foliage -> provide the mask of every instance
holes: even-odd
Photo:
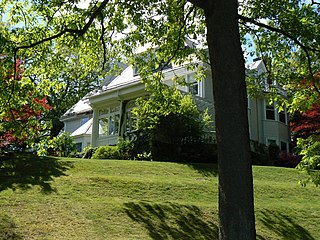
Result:
[[[134,142],[131,140],[126,140],[123,138],[119,137],[117,144],[117,146],[119,153],[119,157],[122,159],[133,159],[135,157],[134,154]]]
[[[287,151],[280,151],[279,146],[275,144],[272,144],[268,146],[264,145],[266,144],[261,144],[255,141],[251,141],[251,155],[252,163],[255,165],[275,166],[292,168],[296,167],[300,160],[298,156],[296,154],[285,152]]]
[[[264,144],[262,144],[256,141],[251,141],[251,150],[252,148],[251,155],[251,159],[253,164],[258,165],[272,165],[272,163],[270,161],[269,153],[268,148],[269,147]]]
[[[92,159],[119,159],[120,157],[119,150],[117,146],[112,146],[106,145],[108,146],[101,146],[96,149],[92,156]]]
[[[0,148],[5,148],[10,145],[25,146],[33,141],[45,127],[41,121],[42,116],[51,110],[51,106],[48,104],[47,97],[42,94],[41,89],[37,88],[36,84],[29,79],[23,76],[24,72],[24,66],[22,61],[18,60],[15,63],[6,56],[2,56],[0,70],[0,140]]]
[[[42,138],[40,142],[35,145],[35,146],[37,150],[37,154],[40,156],[44,156],[51,155],[56,156],[65,157],[69,156],[76,151],[76,146],[74,142],[72,136],[71,138],[70,133],[62,132],[62,133],[52,139],[48,137]]]
[[[241,1],[179,0],[128,1],[124,0],[91,0],[86,7],[80,6],[80,1],[41,0],[37,1],[7,0],[0,3],[1,16],[6,16],[6,24],[1,24],[0,39],[1,43],[1,53],[7,54],[9,59],[24,59],[30,66],[24,76],[31,76],[39,74],[32,66],[45,66],[47,61],[49,69],[60,67],[47,60],[67,47],[71,49],[79,47],[79,56],[83,56],[83,64],[93,68],[101,66],[108,70],[123,60],[128,63],[140,62],[140,74],[144,79],[155,69],[160,69],[163,62],[185,63],[191,60],[203,60],[208,63],[208,57],[204,49],[186,46],[187,37],[202,46],[209,46],[215,90],[221,84],[220,91],[215,92],[217,110],[227,107],[221,114],[232,112],[234,106],[239,103],[241,107],[232,114],[238,116],[235,122],[240,123],[245,119],[239,111],[246,110],[245,100],[236,98],[239,96],[245,98],[244,79],[244,72],[238,71],[237,67],[243,67],[243,62],[238,35],[238,20],[240,20],[244,39],[245,33],[251,32],[255,40],[260,57],[272,58],[272,63],[267,67],[271,80],[277,80],[270,87],[270,94],[275,101],[290,105],[292,110],[307,108],[319,101],[319,44],[320,7],[318,1],[254,0]],[[218,144],[233,146],[232,140],[239,136],[238,143],[248,144],[248,134],[243,131],[233,136],[228,124],[221,129],[217,129],[218,134],[226,133],[227,139],[218,137]],[[145,52],[145,57],[156,47],[156,57],[146,63],[137,56],[137,47],[146,45],[150,43]],[[39,78],[39,84],[44,97],[56,85],[51,80]],[[10,106],[2,108],[0,115],[22,105],[18,102],[12,102]],[[289,98],[283,98],[279,94],[279,87],[286,86]],[[15,91],[18,100],[27,98],[26,91]],[[227,43],[230,56],[225,55],[229,52],[215,44],[214,40],[220,43]],[[10,95],[8,91],[0,91],[0,100],[7,100]],[[239,211],[233,211],[232,219],[236,222],[233,229],[246,221],[236,221],[234,217]],[[249,170],[233,176],[251,176]],[[303,78],[308,82],[301,88],[297,87]],[[11,81],[4,89],[10,89],[17,84]],[[236,80],[236,85],[228,82],[228,76]],[[231,33],[231,28],[235,29],[233,34],[220,34],[222,30]],[[229,92],[230,86],[235,87],[235,93]],[[225,80],[229,84],[228,91],[224,92],[226,84]],[[248,151],[247,146],[242,148],[246,156]],[[236,157],[234,163],[244,163]],[[251,190],[247,188],[243,193],[251,194]],[[220,154],[222,158],[227,158],[229,154]],[[217,35],[215,31],[217,25],[224,25],[219,27]],[[220,18],[214,19],[219,13],[223,13]],[[225,26],[226,22],[230,24],[230,29]],[[217,121],[217,127],[223,119]],[[245,229],[254,230],[254,226]],[[225,195],[229,188],[225,188]],[[228,4],[225,9],[223,4]],[[228,206],[221,204],[223,208]],[[224,216],[230,215],[224,212]]]
[[[296,111],[290,119],[290,124],[291,130],[295,139],[298,138],[304,138],[304,139],[312,135],[319,134],[320,134],[320,104],[314,106],[310,109],[306,111],[301,113]]]
[[[304,186],[309,182],[313,182],[317,187],[320,183],[320,139],[319,135],[312,135],[305,139],[299,138],[297,142],[297,148],[299,149],[299,153],[302,157],[302,159],[296,168],[302,172],[309,174],[307,175],[309,176],[300,180],[300,183]]]
[[[148,152],[144,152],[142,153],[138,153],[135,158],[135,160],[141,160],[148,161],[152,161],[152,157],[151,152],[147,153]]]
[[[90,145],[86,147],[83,149],[82,156],[82,158],[89,159],[93,158],[92,157],[92,156],[96,150],[98,148],[95,148]]]
[[[136,100],[137,107],[133,109],[133,115],[138,119],[137,124],[137,130],[142,133],[146,148],[142,152],[151,152],[153,160],[164,160],[169,161],[178,160],[182,145],[183,145],[183,140],[187,138],[200,139],[206,128],[210,128],[211,119],[207,111],[200,113],[191,95],[185,95],[180,92],[176,86],[169,86],[162,83],[159,79],[155,78],[148,82],[148,89],[151,95],[147,98],[140,98]],[[137,141],[141,141],[140,136],[137,137]]]
[[[274,166],[287,167],[294,168],[298,165],[300,161],[300,157],[297,155],[293,153],[289,153],[285,151],[281,151],[279,155],[274,164],[276,165]]]
[[[265,1],[261,0],[257,1],[248,0],[242,5],[243,9],[242,15],[240,18],[243,24],[243,29],[246,33],[248,30],[255,42],[257,52],[256,54],[263,59],[268,59],[267,68],[267,76],[270,80],[270,95],[279,102],[287,103],[290,107],[291,111],[300,110],[304,111],[308,109],[313,105],[319,103],[319,89],[320,85],[319,78],[320,65],[318,60],[320,56],[320,49],[317,43],[320,39],[320,35],[317,29],[320,22],[320,18],[319,3],[307,1],[279,1],[273,0]],[[278,93],[283,86],[285,86],[289,97],[284,99]]]

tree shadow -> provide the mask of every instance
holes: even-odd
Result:
[[[201,174],[205,177],[217,177],[218,175],[218,166],[217,164],[201,163],[183,163],[192,169],[197,171],[197,172]]]
[[[149,236],[153,239],[181,239],[185,240],[206,239],[211,240],[218,239],[218,228],[216,224],[210,221],[206,220],[203,212],[195,206],[180,205],[171,203],[165,204],[154,204],[143,202],[136,203],[131,202],[125,204],[126,209],[125,210],[127,214],[131,219],[145,227],[149,231]]]
[[[9,216],[5,215],[0,215],[0,239],[13,240],[19,240],[24,238],[18,234],[16,231],[17,228],[16,225]]]
[[[315,238],[304,228],[293,220],[293,219],[286,215],[282,213],[268,210],[264,210],[266,211],[262,211],[262,215],[261,219],[259,219],[260,222],[271,231],[278,235],[281,239],[288,240],[296,239],[311,240],[315,240]],[[265,238],[264,237],[259,235],[257,238],[258,239],[264,240]]]
[[[58,161],[57,159],[48,157],[40,157],[30,154],[25,155],[20,155],[13,157],[5,157],[0,159],[0,192],[7,189],[13,189],[11,190],[22,189],[28,189],[32,186],[38,185],[44,193],[50,193],[56,191],[52,187],[50,183],[53,179],[55,177],[65,176],[67,174],[63,173],[72,167],[72,163],[64,161]]]

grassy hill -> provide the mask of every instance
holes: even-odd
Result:
[[[218,187],[216,166],[205,164],[186,164],[132,161],[93,160],[48,158],[37,159],[27,158],[0,160],[0,239],[146,239],[217,239],[218,230],[217,217],[217,191]],[[320,239],[319,227],[320,223],[320,189],[310,185],[304,188],[297,184],[300,175],[293,169],[256,166],[254,170],[254,175],[257,239]]]

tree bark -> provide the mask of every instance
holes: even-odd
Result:
[[[219,181],[219,239],[244,239],[246,240],[255,239],[255,227],[252,170],[250,158],[249,133],[247,110],[247,97],[245,79],[245,70],[243,54],[241,47],[238,20],[238,2],[235,0],[227,0],[221,1],[218,0],[214,1],[206,1],[208,6],[204,9],[206,18],[207,30],[207,38],[209,49],[211,66],[213,75],[213,87],[215,104],[218,153]]]

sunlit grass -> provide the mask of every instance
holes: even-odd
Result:
[[[37,164],[31,165],[32,159],[28,159],[24,165],[30,172],[32,167],[32,174],[23,173],[20,166],[18,176],[13,173],[17,164],[10,167],[2,167],[0,172],[3,176],[0,185],[0,239],[217,239],[218,227],[217,219],[218,193],[217,171],[215,165],[199,164],[186,164],[134,161],[88,160],[74,159],[37,159]],[[319,202],[320,196],[320,189],[310,185],[305,188],[300,187],[297,183],[299,177],[295,170],[291,169],[264,167],[254,167],[254,174],[256,217],[258,239],[320,239],[320,235],[318,231],[320,210]]]

